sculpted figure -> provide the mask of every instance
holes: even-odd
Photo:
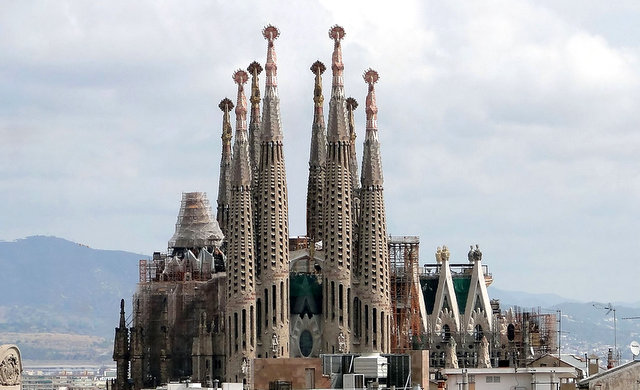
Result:
[[[448,344],[446,348],[445,365],[446,368],[458,368],[457,351],[456,352],[457,346],[456,342],[453,337],[451,337]]]
[[[491,363],[489,355],[489,344],[486,337],[487,336],[483,336],[481,341],[480,343],[480,347],[478,359],[478,368],[491,368]]]
[[[442,261],[442,251],[440,247],[437,247],[437,250],[435,254],[436,260],[439,265]]]
[[[447,247],[448,246],[443,245],[441,254],[441,258],[443,262],[446,261],[448,261],[450,256],[450,253]]]
[[[338,336],[338,351],[341,353],[345,353],[346,351],[346,340],[345,336],[341,331]]]

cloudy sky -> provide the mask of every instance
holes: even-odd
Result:
[[[0,240],[10,240],[37,234],[58,236],[97,248],[127,250],[145,254],[164,249],[173,231],[182,191],[206,191],[215,208],[220,155],[221,112],[217,106],[222,97],[236,98],[231,73],[255,60],[265,63],[266,45],[260,30],[270,22],[282,31],[276,45],[290,205],[290,230],[293,235],[305,234],[305,200],[312,112],[313,75],[308,69],[317,58],[329,65],[333,45],[326,32],[336,22],[347,30],[343,46],[346,92],[363,104],[367,91],[361,75],[370,66],[381,74],[377,89],[389,234],[421,236],[421,263],[432,262],[437,245],[448,245],[454,262],[465,262],[469,244],[479,243],[498,288],[535,292],[553,292],[579,300],[632,301],[640,276],[640,131],[640,4],[636,1],[424,1],[348,2],[328,0],[290,2],[176,1],[2,1],[0,9]],[[358,145],[363,141],[365,122],[363,106],[357,110]],[[326,72],[324,86],[328,90],[331,78]]]

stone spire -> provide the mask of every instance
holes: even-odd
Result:
[[[317,61],[311,66],[311,70],[315,77],[314,98],[314,117],[312,127],[312,133],[309,164],[309,173],[307,195],[307,237],[314,243],[322,240],[322,232],[323,226],[322,222],[323,190],[325,177],[324,172],[326,160],[326,134],[323,110],[324,97],[322,93],[322,74],[326,68],[322,62]]]
[[[350,141],[348,129],[346,106],[343,84],[343,66],[340,42],[345,35],[343,27],[335,26],[329,30],[329,37],[334,40],[334,50],[332,58],[332,92],[329,106],[327,136],[327,154],[325,170],[323,233],[323,246],[325,257],[323,272],[324,279],[323,310],[325,321],[323,328],[324,353],[348,353],[351,349],[351,332],[349,328],[350,319],[352,242],[353,233],[351,177],[350,172]]]
[[[363,151],[362,170],[362,187],[360,191],[361,203],[361,213],[359,227],[359,257],[360,298],[365,308],[365,324],[370,324],[369,329],[365,326],[359,349],[363,352],[372,352],[389,353],[390,349],[389,340],[389,334],[391,315],[389,260],[381,162],[376,120],[377,112],[374,85],[378,80],[378,73],[370,69],[364,73],[365,82],[370,86],[366,101],[367,127]]]
[[[261,139],[260,134],[261,121],[260,114],[260,103],[261,97],[260,92],[258,75],[262,72],[263,68],[258,62],[254,61],[248,66],[247,70],[251,77],[252,82],[251,87],[251,95],[250,99],[251,105],[249,128],[250,159],[253,172],[255,174],[259,162],[260,140]],[[257,178],[258,177],[254,177],[254,183]]]
[[[346,98],[346,102],[350,142],[350,155],[349,153],[352,190],[352,219],[353,223],[352,256],[353,260],[352,269],[357,272],[359,259],[358,252],[359,248],[358,241],[360,214],[360,182],[358,172],[358,165],[356,153],[356,137],[354,112],[358,105],[356,99],[352,97]]]
[[[263,29],[263,35],[268,43],[266,68],[266,85],[263,106],[260,154],[260,161],[258,166],[257,209],[257,251],[256,274],[260,283],[258,313],[258,318],[264,319],[264,323],[258,325],[258,336],[262,346],[257,353],[263,357],[289,357],[289,241],[288,218],[288,201],[285,162],[283,151],[283,136],[280,117],[280,104],[277,88],[277,68],[274,41],[280,34],[276,27],[269,25]]]
[[[350,159],[350,163],[352,184],[352,188],[355,190],[359,189],[360,185],[358,178],[359,178],[358,171],[358,165],[355,146],[356,144],[356,135],[355,126],[354,111],[358,108],[358,103],[355,98],[351,97],[346,99],[346,104],[348,120],[349,133],[351,144]]]
[[[227,380],[237,382],[250,382],[247,369],[243,370],[243,362],[251,361],[255,356],[255,315],[254,248],[251,185],[251,169],[249,157],[249,147],[246,124],[247,104],[243,86],[248,80],[248,74],[243,70],[237,70],[232,77],[238,86],[236,110],[236,134],[233,153],[227,248],[227,287],[226,316],[227,342],[225,347],[227,360],[226,375]],[[247,383],[251,389],[251,383]]]
[[[113,360],[116,361],[117,368],[116,385],[116,390],[128,390],[129,362],[130,353],[129,352],[129,333],[126,324],[124,305],[124,299],[122,299],[120,305],[120,317],[119,326],[115,330],[114,351],[113,356]]]
[[[263,29],[263,35],[268,42],[267,59],[265,67],[266,71],[266,85],[264,99],[264,103],[262,119],[262,128],[261,141],[267,140],[282,141],[282,133],[280,119],[280,107],[277,86],[277,72],[276,55],[274,45],[274,41],[279,37],[279,31],[275,26],[269,25]]]
[[[216,217],[219,226],[225,236],[227,235],[228,212],[230,192],[231,167],[232,155],[231,143],[232,137],[232,127],[230,121],[230,117],[229,113],[234,106],[230,99],[225,98],[220,102],[219,107],[223,112],[222,141],[222,153],[220,165],[220,172],[217,205],[217,213]]]
[[[366,117],[367,119],[365,145],[363,154],[362,173],[362,187],[369,186],[382,186],[383,181],[379,142],[378,137],[377,119],[378,107],[377,109],[374,85],[379,79],[378,73],[374,70],[368,69],[363,76],[368,86],[368,94],[366,100]]]

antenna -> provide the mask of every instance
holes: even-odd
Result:
[[[636,359],[634,358],[640,354],[640,343],[639,343],[636,341],[632,341],[629,347],[631,351],[633,358],[634,361]]]

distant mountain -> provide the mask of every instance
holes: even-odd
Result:
[[[125,298],[129,303],[136,286],[138,275],[138,260],[147,257],[142,255],[123,251],[93,249],[83,245],[55,237],[34,236],[9,242],[0,241],[0,266],[3,274],[0,293],[3,298],[0,304],[0,338],[4,343],[11,334],[27,345],[23,350],[23,359],[37,360],[97,358],[93,352],[59,355],[57,349],[46,348],[49,343],[31,335],[47,333],[59,335],[72,335],[67,338],[83,335],[94,336],[89,344],[102,345],[109,350],[113,339],[114,329],[118,323],[120,298]],[[34,344],[30,340],[41,340]]]
[[[502,290],[490,287],[489,294],[492,299],[499,299],[503,310],[513,306],[518,306],[527,309],[539,309],[543,313],[552,313],[560,309],[562,316],[561,327],[562,353],[587,354],[596,353],[605,365],[607,352],[616,342],[622,361],[631,360],[632,356],[628,347],[632,340],[640,341],[640,319],[625,319],[625,317],[633,317],[640,316],[640,305],[636,303],[612,303],[616,311],[616,319],[614,327],[613,311],[602,309],[609,303],[582,302],[562,297],[555,294],[539,294]]]
[[[493,287],[489,287],[488,291],[491,299],[498,299],[506,305],[509,306],[515,305],[523,307],[547,307],[563,303],[570,302],[574,303],[578,301],[563,297],[556,294],[548,293],[541,294],[504,290]]]

